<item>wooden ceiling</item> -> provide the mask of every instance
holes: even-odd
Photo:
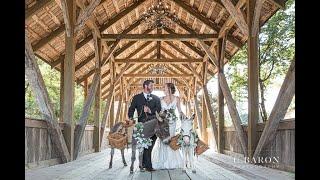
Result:
[[[164,34],[186,34],[182,37],[190,36],[188,34],[215,34],[220,37],[228,30],[225,57],[225,62],[228,62],[232,57],[246,42],[247,38],[235,22],[233,18],[220,0],[164,0],[171,12],[175,11],[178,16],[178,23],[175,23],[172,28],[165,28],[159,32],[155,29],[148,30],[145,26],[141,24],[139,18],[144,11],[153,4],[155,4],[157,0],[101,0],[99,5],[93,10],[92,20],[102,34],[107,34],[101,37],[108,37],[112,34],[156,34],[147,36],[153,38],[157,33]],[[36,56],[50,65],[59,71],[65,54],[65,27],[61,3],[60,0],[26,0],[25,5],[26,13],[25,26],[25,30],[31,43]],[[157,58],[157,52],[160,51],[160,58],[164,59],[184,59],[191,62],[197,73],[201,75],[202,67],[202,63],[196,62],[205,58],[206,54],[196,40],[192,39],[188,39],[184,41],[176,40],[161,41],[161,43],[157,43],[156,39],[147,41],[127,39],[122,39],[116,47],[113,54],[116,64],[116,72],[119,73],[124,66],[125,59],[131,59],[135,61],[126,71],[126,74],[148,74],[148,67],[151,63],[147,62]],[[94,61],[95,53],[92,31],[86,25],[77,32],[77,40],[75,58],[75,77],[77,83],[83,85],[86,78],[89,85],[92,81],[95,65]],[[260,18],[260,27],[280,8],[283,8],[286,0],[264,0]],[[109,62],[102,67],[102,99],[107,96],[110,85],[110,73]],[[165,63],[169,65],[168,74],[190,74],[193,70],[190,66],[180,63]],[[234,6],[239,9],[245,17],[245,6],[246,0],[231,0]],[[184,79],[178,78],[162,79],[161,82],[171,81],[176,84],[183,84],[183,81],[193,81],[186,76]],[[77,14],[81,11],[81,6],[87,6],[95,0],[76,0],[78,5]],[[214,65],[209,63],[207,80],[215,74],[215,69]],[[105,43],[111,48],[116,42],[112,40]],[[134,84],[140,83],[142,79],[132,79]],[[208,39],[205,43],[210,47],[213,41]],[[116,87],[116,94],[120,92],[119,83]],[[144,59],[145,63],[135,62],[139,59]],[[188,87],[181,86],[183,89]]]

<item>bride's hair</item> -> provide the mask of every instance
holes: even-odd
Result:
[[[176,91],[175,85],[172,83],[166,83],[167,86],[170,94],[174,94]]]

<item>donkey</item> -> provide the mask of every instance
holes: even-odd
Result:
[[[181,145],[181,148],[183,156],[184,166],[182,171],[185,172],[186,172],[186,167],[188,167],[188,166],[192,169],[192,173],[196,173],[196,171],[194,165],[194,155],[196,144],[197,139],[195,131],[193,129],[193,121],[195,117],[195,114],[194,114],[189,118],[188,118],[184,116],[180,116],[181,122],[181,129],[180,134],[182,137],[183,141]]]
[[[166,111],[162,111],[159,113],[156,112],[156,118],[150,120],[143,123],[143,129],[142,134],[143,134],[145,138],[149,138],[153,136],[154,134],[163,141],[168,141],[170,137],[169,127],[168,120],[168,112]],[[136,157],[137,141],[133,136],[132,138],[132,153],[131,160],[130,173],[132,174],[134,171],[134,164]],[[139,149],[139,165],[140,171],[143,171],[142,165],[143,155],[143,149]],[[134,135],[135,133],[135,129],[133,133]]]
[[[110,129],[110,133],[120,132],[122,134],[127,134],[127,131],[126,127],[125,127],[123,122],[119,122],[117,123]],[[114,149],[116,148],[112,147],[111,148],[111,156],[109,164],[109,169],[112,168],[113,157],[114,155]],[[122,159],[124,166],[127,166],[127,164],[125,160],[124,153],[124,149],[120,149],[121,153]]]

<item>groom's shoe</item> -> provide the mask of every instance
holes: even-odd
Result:
[[[146,171],[151,172],[151,171],[155,171],[155,169],[151,168],[146,168]]]

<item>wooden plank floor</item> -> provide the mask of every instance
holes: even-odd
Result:
[[[67,163],[38,169],[26,170],[25,174],[26,180],[50,180],[55,179],[76,180],[89,179],[100,180],[116,179],[118,180],[122,179],[139,180],[185,180],[194,179],[198,180],[205,179],[233,179],[277,179],[282,180],[295,178],[294,174],[269,168],[247,164],[241,164],[241,162],[235,163],[233,157],[208,151],[198,157],[195,163],[197,173],[195,174],[188,170],[184,174],[181,169],[169,170],[159,170],[152,172],[140,172],[138,169],[138,163],[136,160],[134,174],[129,174],[129,167],[131,160],[131,150],[125,150],[125,156],[128,166],[124,167],[121,158],[120,151],[116,150],[115,153],[112,169],[108,169],[108,164],[110,157],[110,149],[106,149],[101,152],[86,155],[74,161]]]

